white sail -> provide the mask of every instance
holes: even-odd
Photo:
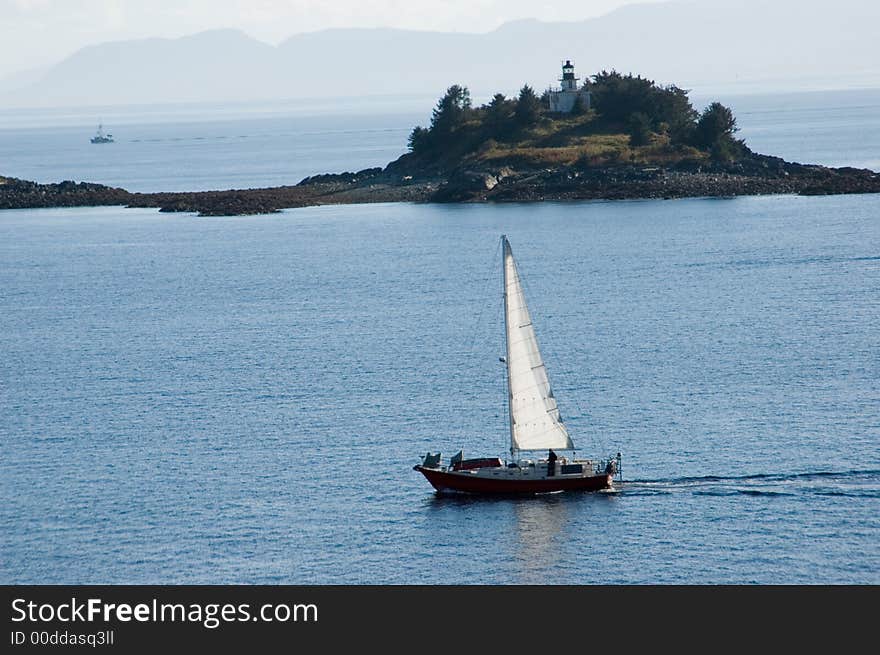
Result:
[[[511,450],[573,449],[573,444],[561,419],[540,352],[512,251],[506,237],[502,237],[503,245],[507,355],[506,361],[508,376],[511,443]]]

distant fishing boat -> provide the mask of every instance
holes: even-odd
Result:
[[[91,143],[94,144],[112,143],[114,140],[112,134],[104,133],[102,124],[99,124],[96,135],[91,138]]]
[[[502,359],[506,367],[511,461],[503,462],[497,457],[464,459],[461,451],[450,459],[448,466],[442,463],[440,453],[426,455],[421,464],[414,466],[438,492],[452,491],[480,494],[535,494],[574,490],[595,491],[611,487],[613,478],[620,470],[621,453],[604,459],[571,459],[557,455],[556,451],[574,451],[574,444],[561,418],[537,341],[518,270],[507,238],[502,235],[506,357]]]

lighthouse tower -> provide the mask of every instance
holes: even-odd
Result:
[[[566,60],[562,67],[562,75],[559,79],[562,87],[554,89],[549,89],[549,108],[551,112],[564,113],[571,113],[579,99],[585,109],[590,108],[590,93],[585,89],[578,89],[579,78],[575,77],[574,66],[570,60]]]
[[[570,60],[566,60],[562,68],[561,87],[562,90],[576,91],[578,79],[574,73],[574,67]]]

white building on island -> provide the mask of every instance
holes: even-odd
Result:
[[[579,98],[584,109],[590,109],[590,91],[578,88],[578,79],[574,73],[574,66],[570,60],[566,60],[562,67],[562,76],[559,80],[561,84],[560,88],[552,88],[548,89],[549,101],[550,112],[571,113]]]

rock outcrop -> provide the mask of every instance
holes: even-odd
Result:
[[[0,209],[34,208],[118,205],[126,205],[133,195],[125,190],[92,183],[66,181],[50,184],[44,184],[13,178],[0,177]]]
[[[537,169],[513,170],[507,167],[502,175],[495,169],[453,171],[429,200],[437,202],[526,201],[578,199],[631,199],[788,194],[818,195],[823,194],[880,193],[880,174],[867,169],[837,168],[789,163],[777,158],[757,156],[748,160],[726,163],[709,163],[694,161],[682,161],[671,167],[626,165],[598,167],[576,166]]]

